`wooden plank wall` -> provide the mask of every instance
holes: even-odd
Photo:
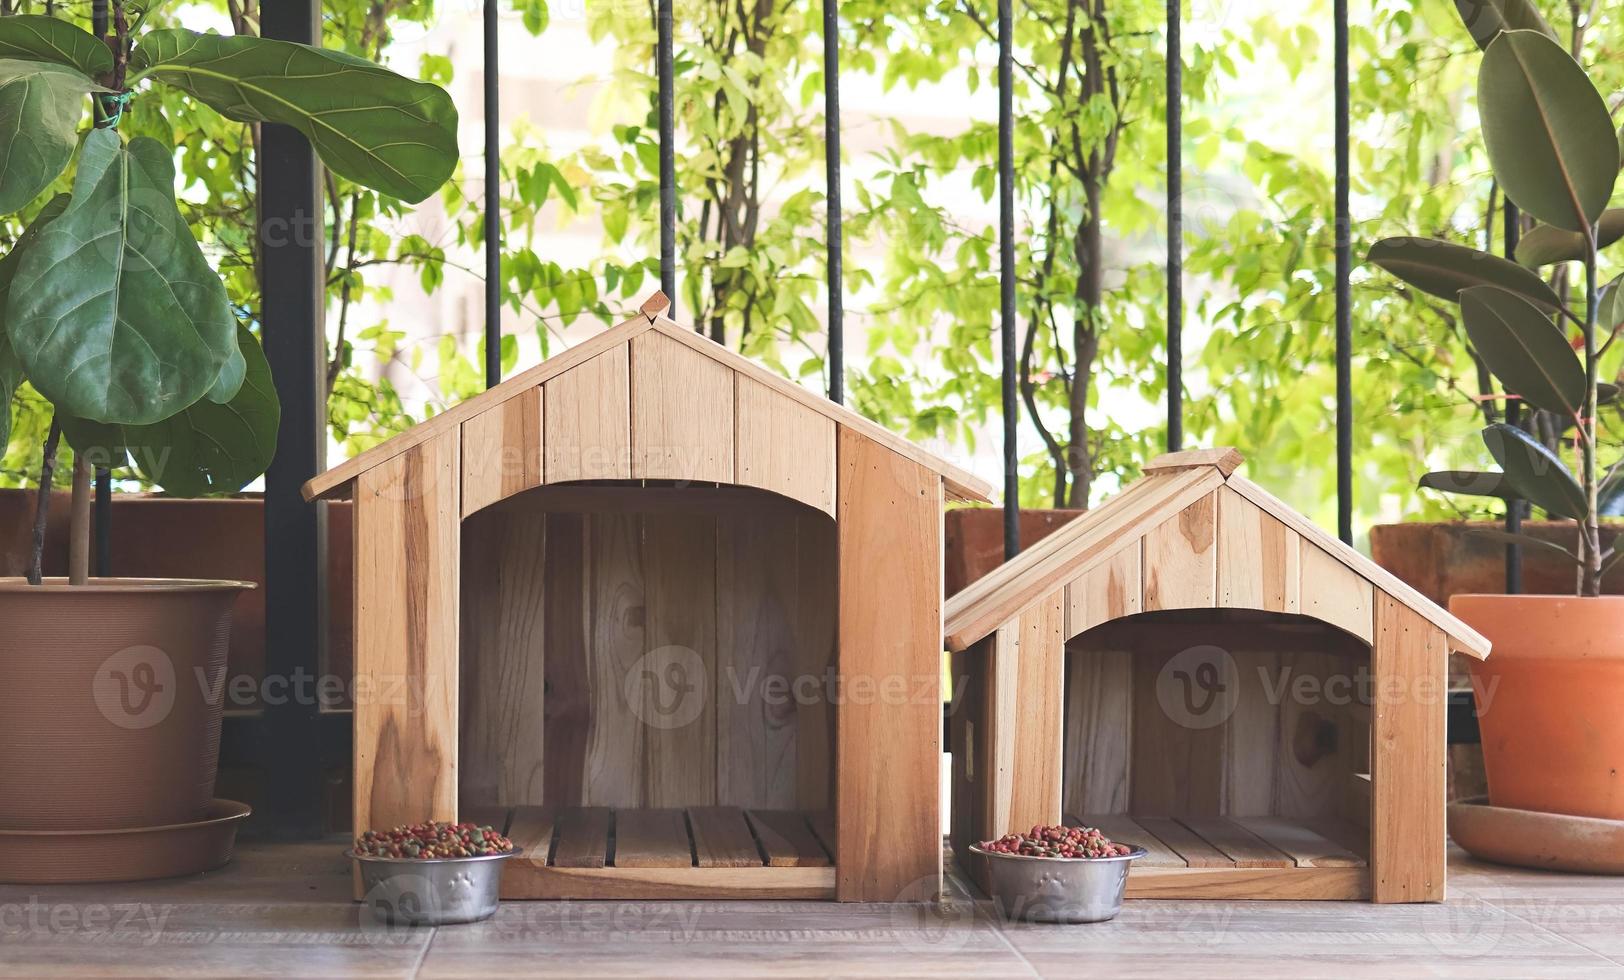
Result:
[[[1445,898],[1445,705],[1447,642],[1442,631],[1385,593],[1376,593],[1376,632],[1372,668],[1380,684],[1373,718],[1372,763],[1371,856],[1376,902],[1438,902]],[[1404,683],[1390,684],[1386,678],[1404,678]]]

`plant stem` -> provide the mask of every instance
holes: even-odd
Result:
[[[1596,449],[1599,358],[1596,339],[1596,326],[1598,314],[1597,289],[1597,232],[1592,226],[1586,233],[1585,275],[1586,313],[1583,331],[1586,375],[1585,404],[1579,424],[1580,434],[1582,488],[1586,499],[1586,507],[1581,528],[1582,558],[1580,593],[1585,596],[1600,596],[1601,558],[1600,546]]]
[[[51,491],[61,430],[58,420],[54,414],[43,450],[39,489],[36,506],[30,562],[27,579],[31,585],[41,585],[43,580],[43,558]]]
[[[83,455],[76,452],[73,465],[69,552],[69,585],[85,585],[89,576],[91,488],[92,469],[88,461]]]

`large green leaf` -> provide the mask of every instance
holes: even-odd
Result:
[[[175,202],[173,161],[168,147],[143,136],[124,146],[115,130],[92,130],[81,153],[70,204],[23,253],[6,310],[11,340],[34,386],[66,414],[96,421],[142,424],[159,421],[194,403],[210,389],[235,346],[235,324],[222,283],[201,252]]]
[[[1455,6],[1466,28],[1480,49],[1485,49],[1502,31],[1522,29],[1537,30],[1554,39],[1555,32],[1539,13],[1531,0],[1455,0]]]
[[[1435,239],[1416,237],[1396,237],[1380,240],[1372,245],[1366,257],[1369,261],[1426,293],[1456,302],[1462,290],[1474,286],[1492,285],[1518,294],[1543,309],[1554,312],[1561,306],[1558,296],[1540,276],[1510,260],[1476,249]]]
[[[238,346],[245,360],[245,373],[237,394],[224,404],[202,399],[170,418],[148,426],[123,426],[123,442],[141,475],[170,493],[187,496],[234,492],[265,472],[275,454],[280,411],[267,360],[258,342],[246,328],[238,326]]]
[[[1578,482],[1562,461],[1542,444],[1521,430],[1501,423],[1497,423],[1482,429],[1482,437],[1487,447],[1500,466],[1507,480],[1520,496],[1555,516],[1579,519],[1586,510],[1584,493]]]
[[[246,369],[244,356],[238,348],[231,353],[205,397],[216,403],[225,403],[234,398],[243,382]]]
[[[64,194],[55,197],[42,208],[11,249],[0,261],[0,454],[10,440],[10,400],[24,377],[23,366],[11,343],[4,318],[7,298],[24,250],[47,224],[61,214],[68,204],[68,196]]]
[[[1604,476],[1598,487],[1598,515],[1604,517],[1617,517],[1624,516],[1624,467],[1616,464]]]
[[[113,70],[113,58],[108,46],[88,32],[64,20],[44,15],[16,15],[0,18],[0,58],[11,58],[54,63],[71,67],[94,79]]]
[[[23,208],[59,177],[71,159],[77,143],[77,130],[84,113],[86,96],[99,86],[73,69],[36,61],[0,59],[0,135],[0,189],[0,214],[11,214]]]
[[[425,199],[451,176],[458,158],[456,110],[448,94],[438,86],[410,79],[362,59],[338,52],[287,42],[251,37],[226,37],[177,29],[150,32],[142,39],[133,59],[134,77],[149,76],[185,91],[234,120],[286,123],[305,133],[328,168],[341,176],[412,203]]]
[[[1620,275],[1602,287],[1598,295],[1598,307],[1597,328],[1599,334],[1607,334],[1624,323],[1624,275]]]
[[[1606,104],[1585,73],[1565,49],[1541,32],[1526,30],[1503,31],[1487,48],[1480,70],[1478,92],[1484,138],[1493,171],[1507,195],[1523,209],[1545,223],[1571,231],[1583,231],[1597,220],[1609,201],[1620,166],[1620,147]]]
[[[1537,407],[1571,417],[1584,405],[1586,378],[1583,367],[1563,332],[1551,322],[1549,315],[1515,293],[1492,286],[1477,286],[1462,290],[1460,299],[1464,324],[1474,348],[1508,392],[1516,394]]]
[[[1548,225],[1540,225],[1525,234],[1520,240],[1515,253],[1518,262],[1532,269],[1562,261],[1583,261],[1586,251],[1585,237],[1580,233],[1565,230]],[[1598,248],[1604,248],[1624,237],[1624,209],[1610,209],[1603,212],[1597,222]]]
[[[1508,498],[1516,497],[1517,493],[1509,484],[1502,473],[1468,471],[1436,471],[1425,474],[1418,482],[1418,487],[1473,496]]]

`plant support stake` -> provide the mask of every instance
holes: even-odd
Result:
[[[497,0],[486,0],[483,7],[485,160],[484,235],[485,263],[485,377],[487,389],[501,382],[501,211],[499,33]]]
[[[1353,503],[1352,469],[1353,411],[1351,384],[1352,330],[1351,323],[1351,242],[1349,130],[1349,20],[1347,0],[1334,0],[1335,36],[1335,264],[1336,268],[1335,315],[1337,507],[1338,535],[1344,543],[1351,544],[1353,539],[1352,515]]]
[[[1016,350],[1014,217],[1012,0],[999,0],[998,14],[999,140],[1000,343],[1001,349],[1004,470],[1004,537],[1006,562],[1020,552],[1019,520],[1019,484],[1017,439],[1019,418],[1016,396],[1017,357]]]
[[[826,180],[827,232],[826,259],[828,297],[828,338],[827,345],[828,397],[837,404],[843,403],[843,247],[840,154],[839,56],[838,44],[839,0],[823,0]]]
[[[1167,0],[1166,105],[1167,204],[1166,209],[1167,233],[1167,450],[1173,453],[1182,449],[1182,356],[1182,89],[1181,0]]]

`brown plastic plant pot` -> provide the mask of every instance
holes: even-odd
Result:
[[[0,884],[51,884],[132,881],[181,876],[219,868],[231,859],[237,827],[252,812],[246,804],[228,800],[212,800],[199,820],[174,825],[123,829],[80,831],[0,831]]]
[[[185,824],[202,819],[210,809],[217,767],[226,653],[233,601],[252,582],[146,579],[94,579],[87,585],[71,586],[59,578],[34,587],[19,578],[0,579],[0,760],[0,830],[58,831],[123,829]]]

